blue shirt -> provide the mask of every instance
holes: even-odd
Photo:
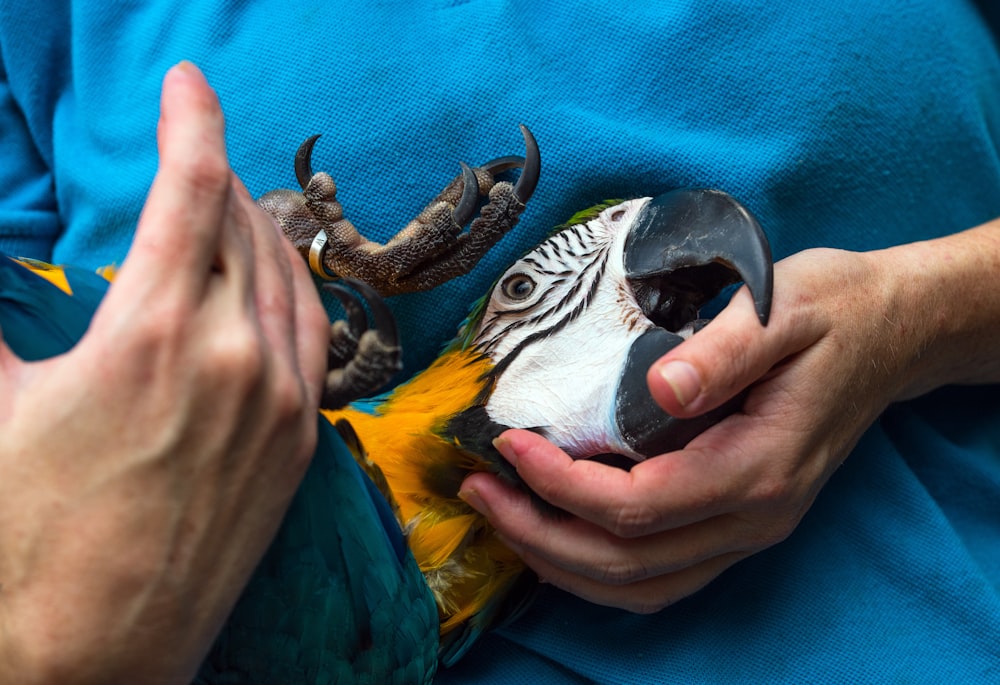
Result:
[[[274,1],[0,2],[0,251],[91,267],[122,261],[156,166],[155,132],[160,79],[171,65],[184,58],[199,64],[223,100],[231,162],[254,194],[293,184],[292,155],[303,138],[321,132],[313,165],[334,175],[345,211],[367,237],[383,241],[400,228],[457,173],[459,160],[474,164],[522,150],[518,123],[530,125],[544,159],[541,183],[521,223],[472,273],[436,290],[392,299],[402,326],[408,374],[428,364],[502,267],[574,212],[604,198],[652,195],[682,185],[722,187],[753,209],[779,258],[816,245],[863,251],[953,233],[1000,215],[1000,62],[995,41],[973,5],[963,0],[845,0],[835,3],[680,0],[660,3],[542,2],[495,0],[329,3]],[[945,389],[887,409],[830,481],[791,539],[734,567],[700,593],[654,616],[635,616],[549,591],[520,622],[486,639],[441,682],[982,682],[1000,679],[1000,398],[996,386]]]

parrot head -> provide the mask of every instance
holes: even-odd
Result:
[[[512,265],[497,280],[490,293],[475,306],[453,345],[476,349],[493,363],[479,408],[453,425],[456,434],[484,429],[494,434],[505,427],[530,428],[544,435],[577,459],[613,453],[637,460],[681,448],[696,435],[734,410],[740,398],[709,414],[685,421],[666,414],[654,401],[647,388],[646,373],[652,363],[708,323],[698,315],[699,309],[730,285],[742,280],[750,290],[761,325],[766,325],[770,309],[773,273],[769,244],[753,215],[731,196],[718,190],[678,189],[657,197],[605,202],[579,214]]]

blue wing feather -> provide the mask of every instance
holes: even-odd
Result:
[[[74,346],[86,331],[93,314],[108,288],[108,282],[96,273],[72,268],[61,268],[73,291],[72,297],[58,287],[7,256],[0,254],[0,330],[6,343],[22,359],[34,361],[64,353]]]
[[[438,618],[435,602],[407,546],[390,507],[354,460],[333,426],[319,416],[319,439],[314,458],[273,542],[255,572],[204,663],[196,683],[428,683],[437,666]],[[59,269],[72,290],[72,295],[0,253],[0,329],[7,344],[23,359],[36,360],[66,352],[84,335],[109,283],[98,274],[70,268]]]
[[[429,682],[437,663],[438,617],[433,598],[404,541],[392,512],[328,422],[320,419],[317,453],[277,536],[238,603],[203,668],[201,682],[282,683],[332,683],[337,682],[414,683]]]

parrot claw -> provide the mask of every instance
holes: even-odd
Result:
[[[366,281],[382,296],[427,290],[470,271],[493,245],[516,224],[537,185],[541,163],[537,143],[528,128],[522,125],[520,129],[525,143],[525,157],[509,156],[495,159],[475,169],[463,164],[461,173],[407,226],[384,244],[365,239],[344,215],[342,207],[336,198],[336,185],[328,173],[313,173],[311,162],[312,151],[319,136],[311,136],[298,148],[293,169],[302,192],[283,189],[267,192],[257,203],[273,217],[316,274],[327,280],[342,276]],[[516,184],[496,180],[497,175],[515,168],[523,169]],[[481,197],[486,203],[475,217]]]
[[[339,281],[325,284],[324,289],[339,300],[345,310],[346,320],[339,320],[332,323],[328,355],[328,368],[321,405],[325,409],[337,409],[356,399],[372,393],[386,383],[402,366],[398,332],[391,312],[376,291],[366,283],[355,279],[344,278]],[[365,304],[370,309],[373,326],[369,327]]]

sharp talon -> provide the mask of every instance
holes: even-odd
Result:
[[[294,165],[295,175],[300,186],[304,191],[313,174],[311,163],[311,156],[313,148],[320,135],[318,134],[308,138],[301,144],[296,153]]]
[[[525,162],[525,158],[518,155],[510,155],[498,158],[489,161],[480,166],[481,169],[493,176],[508,170],[516,168],[522,168]]]
[[[385,341],[397,346],[399,338],[395,318],[382,297],[366,282],[356,279],[345,277],[340,280],[356,290],[368,305],[370,309],[375,330]]]
[[[475,174],[467,164],[460,162],[464,187],[460,201],[453,211],[453,219],[457,226],[463,226],[471,220],[476,210],[478,204],[479,188]]]
[[[521,174],[514,187],[514,196],[523,204],[527,204],[536,189],[540,174],[541,163],[538,145],[533,135],[523,123],[520,127],[525,143],[526,152],[524,157],[514,155],[497,158],[483,164],[481,168],[494,176],[499,173],[514,168],[522,168]]]
[[[335,296],[340,302],[346,314],[349,328],[353,336],[357,339],[368,329],[367,315],[357,295],[349,290],[339,282],[324,284],[323,289]],[[356,282],[349,283],[354,287]]]
[[[336,274],[330,272],[325,265],[325,257],[328,247],[328,239],[325,230],[320,230],[316,235],[310,247],[308,260],[311,271],[318,276],[326,280],[332,280],[338,277]]]
[[[522,172],[514,188],[514,195],[523,204],[527,204],[535,190],[540,176],[541,163],[538,145],[533,135],[527,127],[522,124],[520,129],[524,138],[526,151],[524,164]]]

